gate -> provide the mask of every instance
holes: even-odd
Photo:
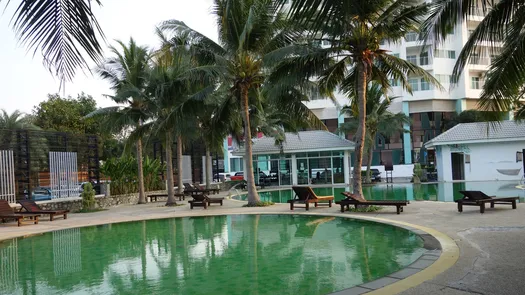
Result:
[[[73,152],[49,152],[49,159],[50,180],[51,188],[51,199],[59,198],[78,197],[80,186],[78,182],[77,153]]]
[[[0,150],[0,199],[6,200],[10,203],[16,203],[16,199],[15,180],[14,160],[13,151],[9,150]]]

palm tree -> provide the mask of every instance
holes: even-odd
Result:
[[[103,108],[97,110],[88,115],[88,117],[97,116],[103,116],[105,124],[109,129],[120,132],[129,128],[137,128],[145,122],[150,115],[148,108],[151,103],[151,99],[147,94],[146,89],[150,73],[150,55],[147,48],[138,45],[131,37],[127,45],[120,41],[117,42],[120,48],[111,46],[110,49],[114,56],[105,60],[105,62],[97,67],[96,71],[100,76],[111,84],[111,89],[116,93],[107,96],[120,105],[118,106]],[[139,195],[139,204],[146,204],[145,192],[144,188],[142,138],[136,140],[136,148],[138,167]]]
[[[21,0],[19,1],[4,1],[5,5],[19,3],[12,18],[12,26],[20,42],[27,46],[28,50],[41,51],[44,58],[44,65],[53,73],[58,76],[62,84],[67,80],[71,80],[79,66],[88,69],[87,62],[83,56],[81,49],[91,59],[98,62],[102,56],[103,51],[97,38],[100,37],[105,38],[92,10],[91,4],[94,2],[100,5],[100,0]]]
[[[145,124],[144,129],[150,129],[154,135],[165,139],[167,173],[168,183],[167,187],[168,195],[167,206],[176,204],[173,188],[174,188],[172,155],[173,137],[176,136],[177,146],[178,193],[183,194],[182,163],[183,142],[191,138],[197,126],[197,116],[203,107],[203,97],[210,93],[213,87],[202,87],[207,80],[203,75],[193,74],[196,63],[189,49],[190,41],[184,36],[176,35],[169,38],[157,30],[162,43],[161,47],[155,54],[153,60],[153,69],[148,88],[154,100],[151,122]]]
[[[373,152],[376,136],[379,134],[389,137],[398,132],[411,132],[403,127],[404,124],[410,124],[410,118],[403,113],[393,113],[388,110],[391,104],[397,97],[383,97],[383,92],[381,88],[378,84],[373,84],[367,89],[366,106],[366,111],[367,115],[366,120],[366,141],[368,162],[367,165],[366,178],[365,183],[371,183],[371,168],[373,156]],[[349,132],[354,133],[358,129],[359,123],[359,116],[357,99],[352,99],[350,106],[343,107],[342,112],[351,116],[350,120],[342,124],[339,129],[345,133]]]
[[[435,85],[440,85],[430,74],[421,68],[409,62],[388,54],[387,50],[381,49],[381,42],[397,42],[409,32],[417,30],[424,19],[428,10],[426,4],[414,5],[413,1],[401,0],[383,0],[379,1],[359,0],[354,1],[336,0],[297,0],[292,2],[290,10],[291,16],[298,22],[308,24],[313,38],[319,40],[326,40],[331,42],[331,46],[325,50],[326,55],[319,55],[320,60],[335,56],[336,60],[320,77],[319,82],[322,87],[330,90],[336,87],[345,95],[350,97],[356,94],[359,117],[359,125],[355,135],[355,157],[353,175],[353,192],[362,196],[361,172],[362,160],[366,130],[366,108],[367,86],[369,82],[376,81],[381,85],[385,92],[391,87],[389,79],[398,80],[403,88],[412,93],[407,77],[411,75],[420,77]]]
[[[24,129],[29,127],[34,128],[36,127],[30,123],[30,118],[23,113],[18,110],[13,111],[10,115],[5,109],[0,109],[0,129],[7,129],[11,130],[18,129]]]
[[[257,104],[256,100],[260,97],[261,86],[269,81],[276,66],[284,60],[306,53],[307,46],[298,44],[302,37],[302,32],[298,30],[298,26],[287,20],[281,9],[284,1],[280,0],[214,0],[213,14],[217,17],[217,22],[219,33],[219,44],[190,28],[182,22],[175,20],[166,21],[160,26],[163,31],[177,32],[186,34],[197,40],[199,57],[214,63],[199,67],[199,71],[205,71],[221,78],[221,82],[229,91],[231,97],[240,106],[244,132],[245,159],[247,170],[245,174],[248,191],[248,205],[254,205],[260,201],[255,185],[253,170],[252,147],[252,138],[250,116],[251,107]],[[290,70],[286,75],[273,76],[273,83],[283,83],[294,84],[299,87],[308,80],[295,80],[295,71]]]
[[[516,119],[525,119],[525,105],[519,101],[525,94],[525,47],[523,43],[525,36],[525,2],[521,0],[506,0],[502,1],[484,0],[443,0],[431,2],[429,16],[422,26],[422,33],[426,41],[438,44],[444,41],[452,28],[466,20],[469,15],[478,10],[485,16],[470,36],[458,57],[453,73],[456,82],[472,55],[478,53],[480,46],[489,46],[489,52],[495,55],[487,72],[479,104],[481,109],[486,111],[507,112],[516,109]]]

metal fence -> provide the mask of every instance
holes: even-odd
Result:
[[[14,130],[0,129],[0,179],[0,199],[6,199],[11,202],[21,199],[47,200],[54,198],[61,198],[71,196],[78,196],[81,183],[90,182],[95,184],[95,188],[99,194],[100,177],[99,168],[99,138],[94,135],[74,134],[59,132],[20,129]]]

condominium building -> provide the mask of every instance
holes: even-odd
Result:
[[[399,164],[430,163],[435,161],[434,151],[425,149],[424,144],[443,132],[444,122],[454,114],[467,110],[476,109],[483,86],[485,74],[496,52],[490,49],[489,42],[480,44],[475,53],[470,59],[457,83],[451,83],[452,72],[460,53],[468,38],[484,17],[482,9],[472,7],[468,18],[453,29],[444,41],[436,46],[431,42],[424,44],[417,33],[410,33],[396,43],[383,43],[382,48],[388,50],[391,54],[418,65],[434,76],[441,84],[443,88],[434,87],[420,77],[414,76],[407,77],[413,91],[409,93],[400,86],[398,81],[391,81],[393,86],[391,97],[398,96],[391,105],[390,111],[396,113],[402,112],[410,117],[412,123],[404,128],[410,129],[410,133],[401,132],[388,138],[380,134],[376,136],[372,164],[376,166],[385,163]],[[336,132],[338,126],[349,119],[340,114],[340,107],[349,104],[349,100],[341,94],[336,94],[336,103],[321,97],[309,100],[306,104],[325,124],[331,132]],[[242,169],[243,163],[241,158],[231,157],[232,146],[225,143],[225,167],[229,167],[227,171],[237,171]],[[346,139],[352,140],[352,134],[345,134]],[[321,46],[331,46],[326,40]]]

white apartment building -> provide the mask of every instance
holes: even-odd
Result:
[[[441,133],[444,121],[455,113],[459,113],[465,110],[476,109],[484,81],[484,76],[493,57],[489,49],[489,43],[481,44],[476,55],[471,58],[458,82],[454,86],[450,83],[452,72],[458,56],[471,33],[483,19],[483,13],[481,9],[473,8],[467,19],[453,30],[443,43],[436,47],[430,42],[425,48],[417,33],[409,33],[401,40],[396,43],[384,43],[382,47],[397,56],[420,66],[438,79],[444,88],[443,90],[435,88],[424,81],[419,77],[408,77],[413,90],[412,95],[404,90],[393,80],[392,96],[400,96],[393,103],[390,110],[396,113],[401,111],[412,118],[411,133],[399,134],[390,138],[384,138],[381,134],[376,137],[373,165],[379,165],[383,163],[401,164],[424,163],[431,163],[435,161],[435,155],[433,150],[427,151],[423,145]],[[305,104],[323,121],[331,132],[335,132],[336,128],[347,119],[340,115],[339,107],[349,103],[348,99],[340,95],[336,95],[337,107],[331,100],[322,98],[309,101]],[[236,171],[243,166],[242,159],[233,157],[225,141],[225,171]],[[348,133],[345,138],[352,140],[352,136]],[[321,44],[326,47],[330,44]]]

